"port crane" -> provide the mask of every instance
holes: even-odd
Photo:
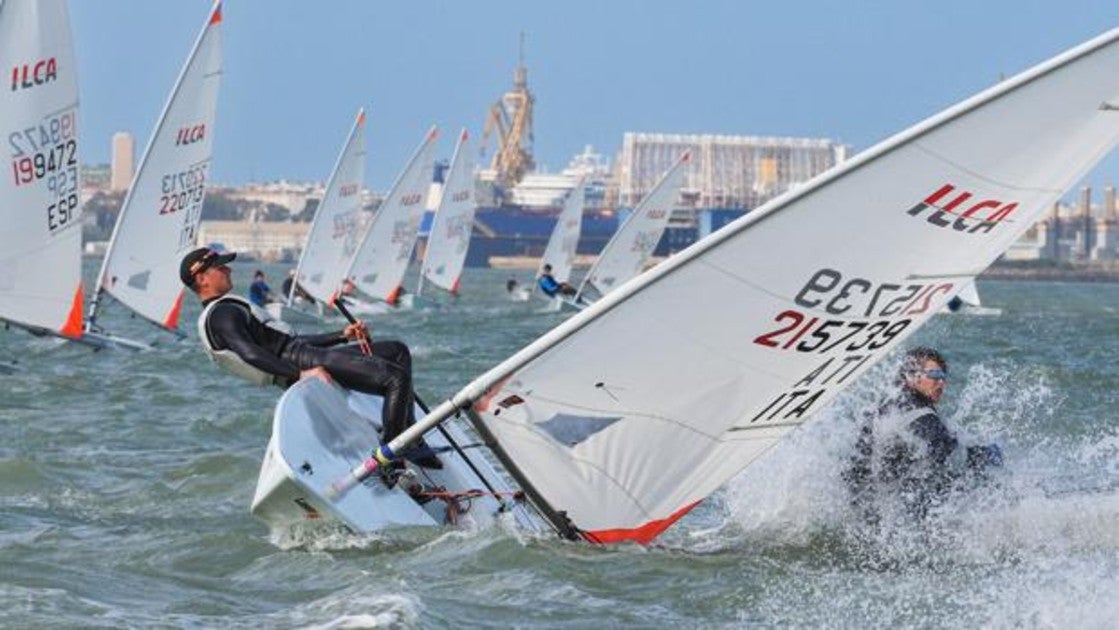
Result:
[[[508,189],[521,181],[525,174],[536,169],[532,153],[533,133],[533,113],[534,97],[527,85],[527,70],[524,64],[524,34],[521,32],[519,62],[514,74],[514,87],[491,106],[483,130],[481,145],[484,151],[490,135],[496,130],[498,147],[492,158],[490,168],[496,173],[495,182]]]

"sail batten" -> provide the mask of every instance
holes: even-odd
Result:
[[[495,451],[547,505],[590,541],[648,540],[806,421],[919,327],[974,278],[961,270],[983,270],[1119,139],[1119,119],[1098,107],[1119,95],[1119,29],[993,87],[902,132],[763,206],[618,288],[463,388],[450,401],[459,408],[475,404],[472,421],[500,447]],[[655,408],[656,421],[643,413]]]

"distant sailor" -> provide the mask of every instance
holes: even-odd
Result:
[[[577,291],[574,287],[566,282],[557,281],[552,274],[552,266],[549,264],[545,264],[538,282],[539,287],[544,293],[550,297],[554,297],[557,295],[574,295]]]
[[[844,473],[854,504],[869,522],[876,523],[880,518],[881,501],[892,497],[900,501],[903,513],[922,519],[931,507],[943,502],[951,491],[970,478],[981,477],[988,468],[1002,465],[1002,454],[997,444],[968,446],[961,454],[959,440],[941,419],[935,405],[943,395],[948,377],[946,360],[938,351],[926,347],[915,347],[905,354],[896,379],[898,392],[864,420],[849,469]]]
[[[293,283],[294,285],[294,298],[298,300],[303,300],[314,305],[315,300],[312,295],[305,290],[302,285],[295,281],[295,277],[296,271],[293,269],[288,271],[288,275],[282,283],[282,293],[285,299],[292,294]]]
[[[382,440],[388,443],[414,422],[411,356],[406,344],[396,341],[372,342],[372,356],[363,355],[354,347],[340,345],[365,335],[368,329],[363,321],[351,324],[341,331],[316,335],[292,336],[270,326],[267,312],[241,297],[232,294],[231,270],[228,265],[237,255],[200,247],[187,254],[180,264],[180,280],[198,295],[203,307],[199,320],[199,336],[208,355],[220,366],[233,374],[257,384],[273,384],[286,387],[303,378],[318,377],[328,381],[335,380],[343,387],[384,397],[382,416],[384,424]],[[425,467],[441,468],[442,464],[429,449],[423,448],[423,454],[409,459]]]
[[[510,276],[506,282],[506,289],[508,293],[513,293],[517,288],[519,284],[515,276]]]
[[[266,281],[264,272],[258,269],[254,274],[253,281],[250,286],[249,291],[249,300],[256,306],[263,307],[269,302],[273,301],[271,290]]]

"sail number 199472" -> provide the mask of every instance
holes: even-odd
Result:
[[[16,188],[45,185],[47,192],[46,218],[48,230],[52,233],[72,223],[78,215],[78,167],[76,129],[76,115],[74,109],[50,115],[39,123],[8,134],[8,143],[11,150],[12,174]]]

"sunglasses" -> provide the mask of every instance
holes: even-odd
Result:
[[[928,370],[923,370],[920,372],[928,378],[933,380],[942,381],[947,380],[948,374],[945,370],[941,369],[932,369]]]
[[[192,264],[190,268],[191,275],[196,275],[205,271],[214,266],[216,260],[220,254],[216,251],[210,250],[200,259]]]

